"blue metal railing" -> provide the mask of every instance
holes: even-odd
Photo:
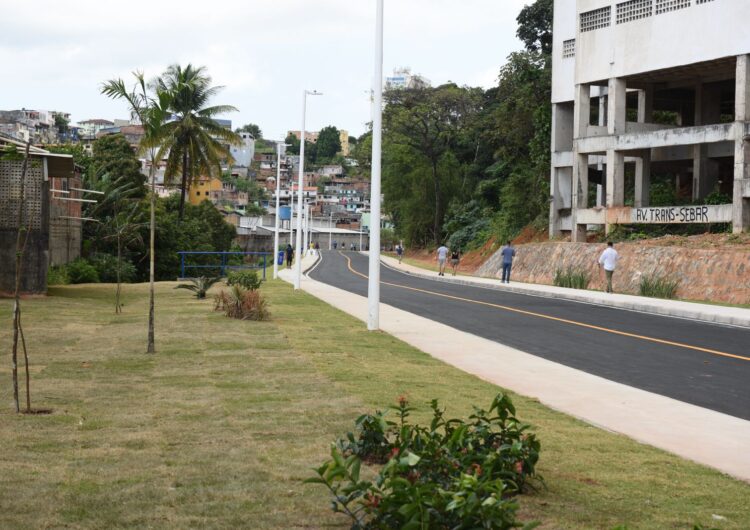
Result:
[[[264,252],[243,252],[221,251],[179,251],[180,259],[180,278],[186,278],[185,272],[189,269],[219,269],[221,277],[227,276],[227,270],[248,269],[262,269],[262,280],[266,279],[267,256],[272,256],[272,253]],[[218,256],[220,259],[219,263],[197,264],[186,263],[186,257],[193,256],[202,256],[200,255]],[[242,264],[238,265],[228,263],[228,256],[242,256]],[[257,256],[260,258],[254,263],[248,264],[244,263],[244,256]]]

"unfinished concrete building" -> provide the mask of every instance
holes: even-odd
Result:
[[[572,241],[585,241],[586,231],[619,224],[646,223],[730,223],[734,232],[750,229],[750,0],[554,0],[552,101],[553,105],[550,236],[570,235]]]

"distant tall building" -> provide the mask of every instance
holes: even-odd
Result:
[[[252,134],[247,132],[238,133],[242,139],[242,145],[236,146],[230,146],[230,152],[234,161],[234,165],[238,167],[250,167],[250,166],[255,154],[255,140]]]
[[[427,87],[431,86],[430,81],[421,75],[412,73],[410,68],[406,67],[401,67],[393,70],[393,76],[386,76],[385,84],[386,88],[392,89],[409,88],[414,88]]]

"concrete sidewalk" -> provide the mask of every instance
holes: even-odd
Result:
[[[594,376],[453,328],[381,303],[380,329],[440,360],[492,383],[526,396],[535,397],[547,406],[576,417],[596,426],[622,434],[750,482],[750,422]],[[367,319],[367,298],[303,277],[301,283],[302,289],[335,307],[363,321]],[[303,260],[303,269],[308,270],[316,264],[317,257]],[[279,277],[290,282],[293,278],[293,271],[282,270]]]
[[[488,288],[543,297],[556,298],[641,312],[741,327],[750,327],[750,309],[644,297],[624,294],[609,294],[604,292],[565,288],[547,285],[520,283],[501,284],[498,279],[463,275],[451,276],[449,271],[445,277],[439,277],[436,272],[404,263],[399,264],[397,259],[389,256],[381,256],[381,262],[385,265],[399,271],[416,276],[434,280]]]

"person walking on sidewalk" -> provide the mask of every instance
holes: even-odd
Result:
[[[460,250],[458,249],[453,249],[451,252],[452,275],[455,276],[459,264],[460,258]]]
[[[611,241],[607,243],[607,247],[600,256],[598,262],[601,268],[603,268],[606,276],[606,293],[613,293],[612,284],[612,279],[613,273],[616,267],[616,263],[620,257],[616,250],[613,248],[613,244]]]
[[[286,263],[287,267],[291,267],[293,261],[293,257],[294,253],[293,248],[291,244],[288,244],[285,251],[286,259]]]
[[[401,264],[404,250],[400,242],[396,247],[396,251],[399,264]]]
[[[444,272],[446,264],[447,256],[449,251],[447,247],[443,244],[436,250],[436,258],[438,262],[439,268],[439,276],[444,276]]]
[[[508,240],[505,246],[501,249],[502,261],[502,276],[501,283],[510,283],[510,278],[513,259],[516,255],[516,251],[513,247],[510,240]]]

